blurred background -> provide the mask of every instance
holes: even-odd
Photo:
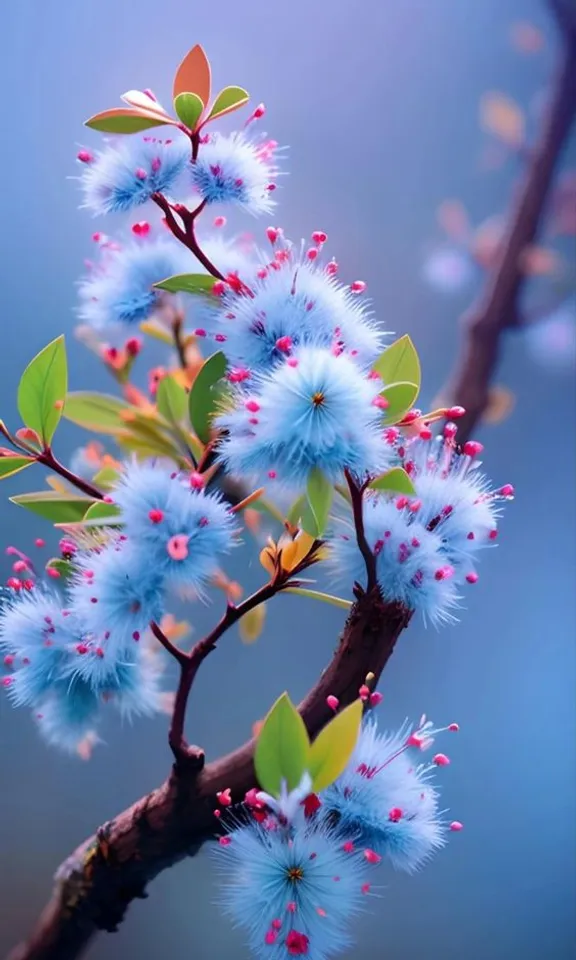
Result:
[[[200,41],[208,52],[219,84],[240,83],[267,106],[266,130],[291,148],[275,221],[294,239],[324,229],[346,279],[364,279],[384,329],[412,335],[424,363],[424,401],[432,401],[455,359],[459,317],[483,284],[482,259],[508,203],[523,160],[509,148],[519,121],[535,131],[557,58],[557,34],[543,0],[385,0],[235,4],[228,0],[213,5],[171,0],[84,0],[80,3],[11,0],[2,7],[1,74],[3,254],[0,268],[3,296],[0,394],[2,418],[15,426],[18,376],[34,353],[61,332],[67,333],[72,389],[112,389],[101,364],[73,338],[76,281],[91,250],[90,234],[103,227],[78,210],[75,157],[79,143],[98,141],[81,127],[86,116],[117,103],[124,89],[150,87],[166,102],[173,70],[188,48]],[[460,624],[437,631],[414,622],[383,675],[381,720],[392,728],[426,711],[438,724],[458,720],[462,732],[446,746],[453,764],[440,775],[445,806],[466,826],[419,876],[385,873],[383,896],[358,926],[358,945],[345,956],[356,959],[439,960],[569,959],[576,949],[575,663],[575,340],[573,235],[551,224],[537,273],[552,275],[531,280],[527,305],[547,322],[506,337],[491,418],[503,421],[480,429],[486,469],[497,483],[513,482],[518,494],[502,522],[500,545],[482,563],[480,584],[468,594]],[[166,717],[122,727],[112,720],[90,762],[61,755],[42,744],[26,711],[14,710],[0,697],[0,956],[26,934],[48,896],[55,867],[99,824],[163,780],[169,766]],[[249,647],[233,631],[206,664],[191,701],[189,731],[211,759],[241,743],[283,688],[300,699],[328,659],[343,623],[343,612],[292,597],[271,604],[264,635]],[[103,934],[88,951],[89,960],[170,959],[245,960],[241,939],[219,915],[209,851],[161,875],[115,936]],[[28,550],[36,536],[50,537],[49,524],[6,502],[1,511],[2,542]],[[249,589],[263,578],[252,543],[235,553],[226,571]],[[57,452],[65,461],[87,437],[68,423],[58,433]],[[223,597],[216,594],[213,606],[187,611],[197,636],[216,620]],[[472,230],[456,237],[447,199],[463,202]],[[40,487],[30,471],[3,483],[4,496]],[[576,168],[576,141],[572,137],[559,166],[568,174]],[[506,95],[496,110],[504,120],[491,122],[486,94]],[[3,582],[10,574],[9,557],[1,557]]]

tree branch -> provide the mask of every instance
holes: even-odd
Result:
[[[214,816],[217,792],[230,787],[234,803],[238,803],[255,784],[253,765],[254,741],[249,741],[234,752],[207,765],[199,772],[173,772],[164,784],[103,826],[65,862],[58,873],[53,896],[27,942],[15,948],[9,960],[73,960],[80,956],[97,930],[114,931],[122,920],[129,904],[133,899],[146,896],[145,888],[161,871],[187,856],[195,854],[204,841],[218,833],[219,824]],[[385,604],[375,589],[362,595],[351,611],[340,642],[331,662],[299,708],[311,736],[315,737],[333,715],[326,703],[328,694],[336,695],[343,707],[352,702],[370,670],[378,678],[393,651],[397,638],[410,621],[410,613],[396,604]]]
[[[524,278],[522,267],[522,254],[535,238],[540,224],[556,164],[576,113],[576,30],[569,29],[570,22],[576,29],[576,16],[570,17],[568,7],[559,0],[550,0],[563,29],[562,63],[547,113],[543,121],[540,136],[531,154],[502,245],[500,256],[481,299],[463,319],[463,338],[460,352],[447,387],[440,393],[447,406],[460,405],[467,411],[459,422],[459,442],[467,440],[487,406],[491,380],[498,362],[503,334],[518,314],[518,300]]]

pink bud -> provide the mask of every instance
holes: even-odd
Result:
[[[419,434],[419,438],[425,441],[431,440],[432,436],[432,432],[429,427],[425,427],[420,430]]]
[[[213,286],[212,291],[215,296],[220,296],[224,294],[226,289],[226,284],[221,280],[217,280]]]
[[[266,234],[268,239],[271,243],[271,244],[275,244],[279,236],[279,232],[278,228],[272,227],[268,227],[266,230]]]
[[[261,119],[264,115],[266,111],[265,105],[262,103],[260,103],[253,112],[252,116],[256,119]]]
[[[276,349],[284,353],[289,353],[292,347],[293,342],[291,336],[283,336],[278,338],[275,344]]]
[[[224,836],[219,838],[219,844],[222,846],[226,846],[230,845],[232,839],[228,836]]]
[[[36,538],[35,541],[35,546],[39,548],[41,548],[45,546],[45,541],[41,538]]]
[[[94,158],[92,153],[85,149],[81,149],[77,154],[77,158],[80,162],[84,163],[88,163],[92,162]]]
[[[457,723],[451,723],[448,727],[448,731],[453,732],[459,732],[459,724]]]
[[[277,934],[274,930],[270,930],[266,932],[264,940],[267,945],[274,945],[277,939]]]
[[[178,561],[182,561],[188,557],[188,536],[184,534],[179,534],[170,538],[167,545],[167,552],[171,559]]]
[[[249,412],[256,413],[260,410],[260,405],[255,399],[251,399],[245,402],[245,407]]]
[[[476,441],[467,441],[463,447],[463,451],[464,455],[472,457],[476,456],[482,452],[484,448],[482,444]]]
[[[445,425],[443,432],[445,439],[452,440],[456,436],[458,429],[456,424],[450,422]]]
[[[345,853],[353,853],[354,851],[354,845],[352,841],[347,841],[343,844],[342,848]]]
[[[335,712],[336,712],[339,706],[339,699],[333,695],[329,695],[326,699],[326,702],[329,708]]]
[[[307,250],[306,255],[307,259],[311,261],[313,261],[317,258],[318,254],[318,250],[314,247],[312,247]]]
[[[333,276],[337,274],[339,268],[338,264],[335,260],[331,260],[325,267],[325,271],[329,276]]]
[[[507,497],[513,497],[515,492],[513,485],[507,484],[500,488],[497,492],[501,495]]]
[[[498,533],[497,529],[494,529],[489,532],[488,537],[491,541],[497,539]]]
[[[128,339],[125,344],[125,348],[128,355],[134,358],[139,354],[142,348],[142,341],[138,338],[134,337]]]
[[[388,818],[390,821],[395,823],[400,821],[402,819],[403,813],[402,809],[398,807],[393,807],[389,812]]]
[[[225,226],[226,222],[226,217],[222,216],[217,216],[216,218],[215,216],[213,223],[214,227],[219,228]]]
[[[1,684],[4,688],[7,688],[11,686],[13,682],[13,678],[11,677],[3,677],[1,681],[0,680]]]
[[[372,693],[370,697],[370,707],[377,707],[381,703],[383,699],[383,695],[379,692],[375,691],[377,692]]]
[[[364,684],[359,689],[358,693],[361,700],[366,701],[370,696],[370,690],[368,686]]]
[[[323,231],[314,231],[312,235],[312,239],[315,243],[320,244],[324,244],[327,240],[327,234]]]
[[[196,471],[192,471],[190,475],[190,484],[191,488],[198,490],[203,488],[205,485],[205,479],[202,474]]]
[[[361,889],[362,894],[366,894],[365,895],[369,893],[371,888],[371,884],[367,882],[362,884]]]
[[[453,406],[446,411],[447,418],[452,419],[456,419],[460,418],[465,415],[466,411],[462,406]]]
[[[382,857],[374,851],[370,849],[366,849],[364,852],[364,857],[368,863],[373,864],[377,864],[381,862]]]
[[[478,581],[479,577],[477,573],[475,572],[471,572],[466,575],[466,581],[470,584],[474,584]]]
[[[196,337],[206,337],[207,334],[205,329],[201,328],[196,328],[193,332]]]
[[[389,406],[389,402],[383,395],[378,395],[373,399],[372,404],[379,409],[386,410]]]
[[[150,231],[150,225],[147,221],[142,221],[136,223],[132,225],[132,232],[137,236],[146,236]]]
[[[14,661],[14,656],[10,654],[8,654],[3,658],[3,662],[6,667],[11,667]]]
[[[142,180],[148,179],[147,178],[147,174],[145,170],[143,168],[139,167],[134,172],[137,179]]]
[[[449,829],[453,832],[460,832],[463,828],[463,824],[458,821],[454,821],[450,823]]]
[[[230,788],[226,788],[226,789],[216,794],[217,799],[221,806],[228,806],[232,805],[231,792]]]
[[[366,282],[359,280],[355,280],[350,286],[351,292],[356,293],[363,293],[366,288]]]
[[[449,758],[445,754],[439,753],[432,758],[432,762],[437,766],[449,766],[450,762]]]
[[[436,571],[434,576],[437,581],[441,581],[449,579],[453,576],[455,571],[453,567],[449,565],[446,565]]]

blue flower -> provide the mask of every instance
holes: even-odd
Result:
[[[118,324],[137,324],[145,320],[168,303],[175,303],[174,295],[153,289],[153,284],[176,274],[194,272],[194,259],[186,248],[173,239],[162,239],[131,242],[124,246],[103,244],[101,248],[101,262],[93,267],[89,275],[81,281],[79,289],[80,298],[79,317],[99,330]]]
[[[288,831],[281,828],[267,829],[257,824],[243,825],[233,831],[216,850],[223,877],[222,902],[224,909],[236,924],[246,930],[249,945],[255,956],[277,960],[300,954],[310,960],[329,960],[351,944],[348,926],[360,909],[363,895],[364,864],[361,858],[344,850],[344,836],[324,824],[302,824],[298,828]]]
[[[186,136],[176,133],[174,140],[161,141],[153,137],[136,135],[113,140],[89,162],[85,164],[80,180],[84,196],[84,206],[98,214],[128,211],[146,202],[155,192],[170,193],[190,161],[190,145]]]
[[[144,650],[137,648],[132,651],[125,661],[118,664],[113,675],[109,676],[104,684],[104,695],[125,719],[141,716],[150,716],[162,709],[162,700],[161,681],[162,671],[155,657],[148,655]]]
[[[185,588],[198,594],[216,569],[218,558],[232,547],[235,528],[235,522],[228,506],[218,494],[192,489],[187,479],[160,466],[134,463],[127,467],[115,492],[115,500],[121,509],[125,531],[133,543],[137,543],[149,566],[165,579],[167,585]]]
[[[38,588],[8,603],[0,612],[0,648],[5,654],[7,664],[15,671],[6,685],[8,694],[15,705],[34,705],[46,694],[62,675],[62,671],[71,657],[75,646],[80,640],[80,636],[74,629],[74,624],[62,615],[61,600],[55,595]]]
[[[267,264],[262,260],[261,266],[250,274],[240,272],[240,279],[250,287],[251,295],[230,291],[222,298],[222,305],[216,317],[219,332],[227,338],[222,348],[233,365],[243,366],[258,373],[267,372],[300,345],[319,346],[347,352],[362,368],[370,365],[383,350],[383,334],[375,324],[364,300],[340,282],[316,260],[312,261],[295,253],[294,249],[288,246],[279,251],[281,257]]]
[[[445,842],[445,826],[439,818],[438,795],[430,781],[436,766],[432,764],[420,764],[414,761],[413,753],[432,744],[434,732],[426,722],[414,733],[406,724],[397,734],[379,734],[376,722],[370,719],[364,722],[357,745],[346,770],[321,796],[323,817],[337,816],[340,830],[357,835],[359,843],[388,858],[394,867],[411,872],[424,864]]]
[[[381,441],[380,412],[374,404],[379,388],[345,355],[334,356],[329,350],[307,347],[263,377],[251,398],[240,395],[235,409],[221,416],[220,425],[229,432],[221,447],[221,459],[232,474],[240,476],[273,476],[283,485],[304,485],[311,469],[318,467],[333,481],[339,481],[345,467],[361,475],[368,471],[379,472],[389,457],[389,448]]]
[[[164,587],[162,577],[140,546],[125,540],[118,540],[109,544],[101,550],[79,555],[74,559],[78,570],[70,589],[69,610],[89,638],[87,650],[77,657],[76,673],[99,689],[108,677],[113,677],[118,664],[124,663],[152,620],[159,620],[162,615]]]
[[[238,205],[254,215],[270,212],[275,204],[272,196],[278,171],[274,156],[276,146],[273,141],[253,141],[241,132],[227,136],[217,133],[207,135],[201,145],[198,156],[190,168],[193,186],[206,204],[229,203]]]
[[[71,752],[75,752],[79,745],[88,735],[93,733],[99,719],[101,700],[90,684],[78,676],[66,680],[61,680],[54,684],[44,700],[37,707],[36,718],[41,735],[52,745]]]

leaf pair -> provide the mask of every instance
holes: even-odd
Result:
[[[413,406],[418,396],[421,382],[421,371],[418,355],[410,337],[405,335],[389,346],[374,363],[373,368],[380,376],[385,386],[381,394],[388,404],[384,412],[383,422],[387,425],[392,425],[400,422],[406,414]]]
[[[312,780],[312,791],[317,792],[324,790],[339,777],[347,766],[357,741],[363,712],[362,702],[357,700],[339,713],[324,728],[311,745],[303,720],[285,692],[276,702],[265,719],[257,740],[254,759],[257,779],[263,790],[275,797],[279,797],[284,780],[289,791],[294,790],[300,783],[304,774],[308,773]]]

